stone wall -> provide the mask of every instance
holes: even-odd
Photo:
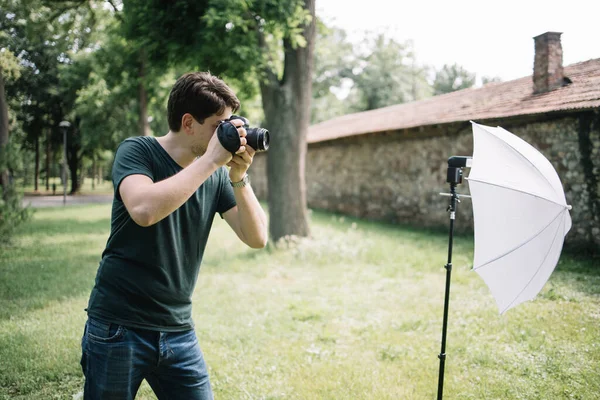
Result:
[[[472,155],[473,147],[471,126],[468,122],[351,137],[309,145],[306,164],[307,194],[309,208],[323,209],[368,219],[426,227],[444,228],[448,226],[447,198],[438,194],[449,190],[446,181],[447,158],[452,155]],[[581,245],[598,249],[600,244],[600,119],[597,113],[589,113],[547,117],[544,121],[508,119],[497,121],[476,121],[481,124],[493,126],[499,125],[517,135],[541,151],[555,167],[563,184],[568,204],[572,205],[573,226],[567,237],[567,245]],[[266,154],[257,154],[251,171],[253,186],[259,198],[266,199],[267,188],[266,175]],[[458,231],[473,231],[473,219],[470,201],[465,199],[458,206],[456,225]],[[457,188],[459,193],[469,193],[467,180]]]

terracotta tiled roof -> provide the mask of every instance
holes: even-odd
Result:
[[[309,129],[307,142],[312,143],[356,135],[462,121],[491,119],[569,110],[600,108],[600,59],[594,59],[564,67],[564,75],[572,81],[570,84],[546,93],[533,94],[533,81],[531,76],[511,81],[491,84],[478,88],[466,89],[414,102],[390,106],[384,108],[346,115],[313,125]]]

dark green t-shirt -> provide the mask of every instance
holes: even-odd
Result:
[[[182,169],[153,137],[138,137],[125,140],[117,149],[112,171],[113,182],[115,191],[112,210],[111,231],[102,257],[88,305],[88,314],[93,317],[131,327],[165,331],[180,331],[194,328],[191,316],[191,297],[196,281],[211,226],[216,212],[222,214],[236,205],[232,188],[229,184],[228,173],[225,167],[220,168],[204,182],[185,204],[160,222],[148,227],[141,227],[133,221],[119,195],[119,185],[125,177],[135,174],[145,175],[158,182],[176,174]]]

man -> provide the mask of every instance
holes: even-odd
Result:
[[[254,194],[247,178],[247,171],[253,160],[254,149],[246,145],[246,132],[240,119],[231,121],[238,129],[242,144],[234,156],[222,147],[215,133],[220,122],[229,118],[240,104],[234,93],[224,82],[208,73],[190,73],[179,78],[172,89],[168,102],[168,120],[170,131],[163,137],[138,137],[125,140],[116,151],[112,174],[115,193],[112,210],[111,232],[104,250],[87,309],[88,317],[82,341],[82,366],[85,377],[84,399],[133,399],[143,379],[147,380],[159,399],[213,399],[206,367],[193,327],[191,315],[191,298],[213,218],[218,212],[243,242],[253,248],[263,248],[267,241],[266,216]]]

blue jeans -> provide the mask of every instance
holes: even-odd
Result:
[[[159,399],[213,400],[213,396],[205,363],[194,330],[168,333],[128,328],[120,325],[107,323],[93,318],[88,318],[82,340],[82,355],[81,364],[85,377],[84,400],[134,399],[143,379],[146,379]]]

